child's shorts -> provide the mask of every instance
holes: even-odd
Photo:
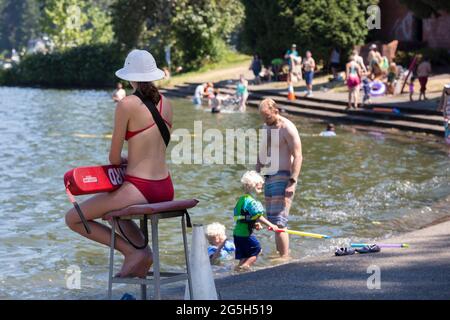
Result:
[[[261,247],[259,242],[254,235],[252,235],[248,237],[244,237],[234,236],[234,243],[236,248],[235,257],[237,260],[249,258],[253,256],[258,256],[261,251]]]

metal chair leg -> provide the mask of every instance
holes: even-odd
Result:
[[[183,215],[181,221],[184,250],[186,265],[186,269],[188,281],[188,285],[190,297],[191,300],[193,300],[193,293],[191,276],[191,272],[189,256],[188,244],[187,240],[186,229],[186,222],[185,215]]]
[[[151,217],[152,240],[153,255],[154,259],[153,268],[154,288],[155,300],[160,300],[161,298],[160,287],[160,264],[159,255],[158,232],[158,218],[154,217]]]
[[[112,298],[112,290],[113,278],[114,260],[115,240],[115,235],[116,219],[112,219],[111,240],[110,247],[110,251],[109,272],[108,293],[108,299],[111,300]]]
[[[146,284],[142,284],[140,285],[141,289],[141,300],[147,300],[147,288]],[[145,231],[144,224],[147,222],[143,219],[140,219],[140,228],[142,232],[145,232],[144,229]]]

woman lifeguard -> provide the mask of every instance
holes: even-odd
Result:
[[[87,233],[75,209],[69,210],[66,215],[66,223],[71,229],[85,237],[105,245],[109,245],[111,232],[110,227],[95,221],[110,211],[120,209],[131,205],[169,201],[173,199],[174,193],[173,187],[166,161],[166,145],[149,109],[136,95],[130,95],[119,101],[115,109],[114,126],[109,157],[110,163],[116,165],[127,163],[125,182],[119,189],[113,192],[97,194],[80,204],[92,233]],[[157,108],[169,130],[172,123],[172,108],[169,101],[160,94],[152,82],[164,78],[164,72],[158,68],[152,55],[144,50],[133,50],[128,55],[125,61],[124,67],[116,72],[116,76],[124,80],[129,81],[134,90],[150,100]],[[117,234],[116,249],[124,255],[124,262],[118,277],[145,277],[153,261],[151,251],[148,246],[143,249],[137,249],[121,236]],[[137,246],[143,246],[144,238],[136,224],[131,221],[121,221],[120,225],[123,232]],[[128,157],[122,157],[121,153],[124,141],[128,141]]]

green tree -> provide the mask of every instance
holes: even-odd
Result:
[[[116,37],[116,42],[122,46],[126,51],[136,47],[140,38],[146,27],[146,22],[158,20],[159,14],[164,6],[170,5],[171,1],[157,0],[117,0],[111,5],[113,29]]]
[[[174,46],[179,54],[180,62],[186,70],[195,69],[210,61],[217,61],[226,50],[226,46],[233,32],[242,22],[244,15],[244,8],[239,0],[178,0],[175,5],[171,22],[174,40]]]
[[[293,42],[298,45],[302,54],[307,50],[311,50],[316,58],[327,59],[332,48],[336,46],[346,50],[351,50],[354,45],[363,43],[369,31],[366,24],[366,10],[369,5],[377,3],[377,0],[313,0],[243,0],[246,10],[246,16],[244,24],[243,41],[244,47],[249,53],[258,52],[264,60],[269,61],[275,57],[281,57]]]
[[[28,41],[39,33],[39,26],[38,22],[39,12],[38,0],[2,0],[0,3],[0,48],[10,50],[14,48],[19,49],[26,47]]]
[[[100,43],[106,43],[111,42],[113,35],[110,16],[108,12],[99,8],[96,4],[81,0],[44,0],[43,15],[41,21],[43,31],[49,35],[54,42],[57,49],[62,50],[82,45]]]
[[[400,0],[400,2],[407,6],[411,10],[412,10],[417,17],[424,18],[428,18],[432,16],[432,15],[439,16],[439,10],[450,12],[450,1],[446,0]]]

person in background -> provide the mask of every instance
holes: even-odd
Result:
[[[245,79],[243,74],[240,74],[240,79],[237,85],[236,92],[236,96],[239,100],[239,111],[244,112],[245,112],[246,108],[246,102],[248,98],[249,95],[248,90],[248,81]]]
[[[364,62],[363,58],[359,55],[359,51],[357,49],[353,49],[355,50],[352,50],[352,54],[354,57],[356,63],[360,66],[362,74],[365,75],[367,74],[367,69],[364,63]]]
[[[388,71],[387,82],[387,90],[388,94],[394,94],[395,84],[396,84],[397,68],[395,62],[392,62],[389,67]]]
[[[340,65],[340,49],[336,47],[334,47],[331,53],[330,58],[330,66],[333,76],[333,80],[337,80],[338,78],[338,72]]]
[[[255,54],[251,63],[249,70],[252,70],[255,77],[255,84],[259,84],[261,83],[260,74],[261,71],[263,66],[262,61],[257,54]]]
[[[123,87],[122,83],[118,82],[116,86],[116,90],[113,92],[112,99],[117,103],[122,100],[122,99],[126,97],[126,92],[123,88]]]
[[[355,61],[355,58],[352,54],[349,61],[346,65],[346,81],[349,92],[348,101],[348,105],[346,110],[351,109],[352,99],[354,100],[354,108],[356,109],[358,108],[359,92],[360,88],[361,70],[359,66]]]
[[[335,129],[335,128],[334,124],[330,123],[326,125],[328,126],[327,127],[326,130],[321,132],[320,135],[320,136],[327,137],[332,137],[336,136]]]
[[[284,57],[287,61],[289,68],[288,78],[287,81],[290,82],[295,80],[296,81],[300,79],[301,79],[301,68],[298,67],[301,66],[301,62],[302,60],[297,50],[296,44],[292,44],[291,49],[287,50],[287,51]]]
[[[233,242],[227,239],[225,226],[217,222],[215,222],[206,226],[206,235],[209,243],[208,250],[208,255],[212,264],[216,264],[223,260],[228,260],[232,257],[231,254],[235,252],[235,246]]]
[[[417,75],[420,85],[420,89],[419,100],[421,100],[422,95],[425,101],[427,99],[425,95],[426,91],[426,85],[428,81],[428,77],[429,77],[432,71],[431,69],[431,65],[429,60],[426,56],[425,58],[421,59],[422,60],[420,64],[418,66],[416,71]]]
[[[212,82],[208,82],[205,87],[204,94],[204,96],[210,99],[214,97],[214,84]]]
[[[202,99],[204,96],[205,89],[206,85],[204,82],[196,87],[194,95],[193,102],[196,106],[201,106],[202,104]]]
[[[409,83],[409,93],[410,101],[415,101],[413,100],[414,88],[414,83],[416,79],[417,78],[413,75],[411,75]]]
[[[216,89],[214,91],[214,97],[210,99],[209,100],[209,104],[212,113],[220,113],[221,109],[221,105],[222,101],[220,100],[218,96],[219,95],[219,91],[220,90]]]
[[[362,104],[364,105],[369,104],[371,103],[370,96],[370,92],[371,88],[370,85],[370,81],[368,77],[366,76],[364,76],[362,81],[363,83],[363,91],[364,93],[363,100]]]
[[[368,54],[367,60],[369,63],[370,78],[373,79],[378,77],[382,75],[381,64],[383,59],[380,53],[378,52],[376,43],[370,46],[370,50]]]
[[[314,71],[316,66],[314,59],[312,58],[312,54],[309,50],[306,52],[306,56],[303,62],[304,73],[305,83],[306,81],[307,92],[306,97],[311,97],[313,96],[312,91],[313,86],[312,84],[314,75]]]

